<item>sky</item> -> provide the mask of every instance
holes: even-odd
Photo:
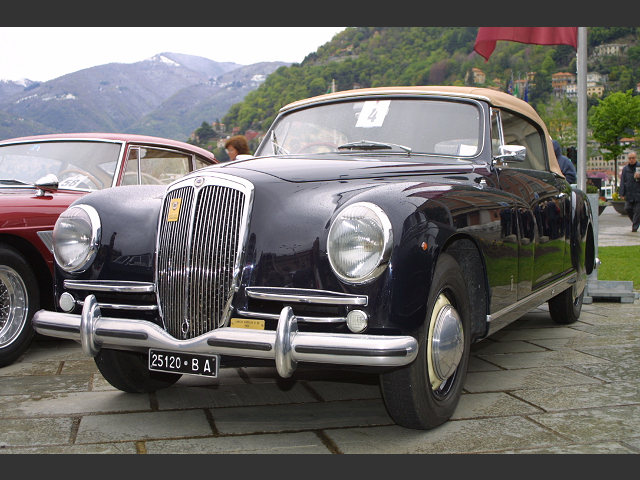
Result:
[[[87,68],[108,63],[134,63],[164,52],[179,53],[204,57],[217,62],[233,62],[244,65],[267,61],[277,61],[299,63],[310,53],[329,41],[346,27],[273,27],[0,27],[0,80],[18,80],[46,81]]]

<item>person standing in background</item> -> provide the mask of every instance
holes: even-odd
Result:
[[[562,154],[562,151],[559,143],[557,140],[553,140],[552,142],[554,150],[556,156],[561,170],[563,174],[567,180],[570,184],[575,184],[577,180],[577,171],[570,158]]]
[[[229,138],[225,143],[225,150],[229,156],[229,161],[246,159],[251,157],[249,149],[248,143],[245,136],[241,135],[237,135]]]
[[[625,210],[632,223],[632,232],[637,232],[640,225],[640,170],[636,168],[637,164],[637,153],[633,151],[628,154],[628,163],[622,170],[619,192],[620,198],[625,200]]]

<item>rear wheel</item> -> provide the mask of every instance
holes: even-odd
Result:
[[[31,321],[32,316],[40,307],[40,292],[37,280],[33,271],[23,256],[16,250],[7,246],[0,246],[0,367],[8,365],[15,361],[29,346],[35,334]]]
[[[129,393],[146,393],[169,387],[179,380],[182,375],[176,374],[150,371],[147,366],[147,357],[143,354],[135,352],[101,349],[95,357],[95,362],[99,370],[103,376],[110,384],[116,388]]]
[[[559,324],[570,324],[576,322],[579,318],[583,302],[584,292],[584,288],[578,293],[575,286],[565,290],[548,301],[548,304],[551,317],[553,321]]]
[[[458,264],[450,255],[442,253],[438,261],[428,299],[427,318],[418,331],[419,350],[416,360],[403,368],[381,374],[380,383],[384,401],[390,415],[396,423],[407,428],[422,429],[429,429],[444,423],[450,418],[458,404],[466,375],[470,349],[470,303],[463,274]]]

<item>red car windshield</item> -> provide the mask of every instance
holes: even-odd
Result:
[[[50,142],[20,143],[0,146],[0,186],[7,185],[33,184],[43,177],[48,174],[55,174],[59,181],[59,188],[78,190],[98,190],[112,186],[112,182],[122,147],[121,143],[116,143],[89,141],[48,141]]]

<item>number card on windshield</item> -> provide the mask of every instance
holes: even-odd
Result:
[[[367,101],[365,102],[357,120],[356,127],[365,128],[379,127],[383,125],[386,116],[389,110],[390,104],[390,100],[383,100],[379,101]]]

